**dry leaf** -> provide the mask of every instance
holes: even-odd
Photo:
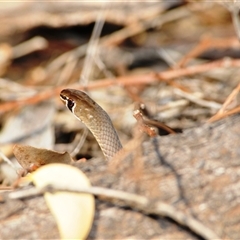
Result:
[[[51,150],[36,148],[31,146],[25,145],[16,144],[13,148],[13,152],[17,160],[22,167],[29,172],[31,172],[35,170],[41,166],[44,165],[51,163],[61,163],[70,164],[74,162],[74,161],[71,157],[68,152],[62,153],[56,152]]]

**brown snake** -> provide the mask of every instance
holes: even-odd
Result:
[[[65,89],[60,92],[60,97],[65,103],[67,107],[80,121],[84,123],[93,134],[102,150],[103,153],[107,160],[113,159],[113,157],[122,147],[121,143],[114,127],[108,114],[93,100],[85,93],[81,91],[73,89]]]

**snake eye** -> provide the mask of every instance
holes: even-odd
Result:
[[[67,107],[68,107],[70,111],[72,111],[75,104],[73,100],[69,99],[67,99]]]
[[[60,94],[60,98],[64,101],[68,100],[67,99],[67,97],[62,94]]]

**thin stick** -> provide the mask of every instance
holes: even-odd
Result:
[[[13,101],[0,104],[0,113],[2,113],[13,109],[14,108],[25,105],[31,105],[45,100],[56,95],[58,95],[63,88],[75,88],[81,90],[89,90],[94,89],[103,88],[116,85],[125,86],[139,85],[152,84],[160,81],[164,81],[170,84],[170,80],[176,78],[185,76],[189,76],[195,74],[203,73],[214,69],[219,68],[235,67],[240,68],[240,60],[236,59],[223,59],[221,60],[215,61],[208,63],[198,65],[184,68],[180,69],[175,69],[169,70],[162,72],[157,73],[153,72],[143,75],[135,75],[123,76],[115,78],[105,79],[101,79],[97,81],[89,83],[87,87],[80,86],[77,84],[61,86],[56,88],[48,89],[33,96],[28,98]]]
[[[239,43],[238,39],[236,37],[226,38],[227,39],[219,38],[214,38],[207,36],[209,37],[204,36],[196,46],[191,50],[181,59],[178,62],[174,67],[176,68],[179,67],[184,67],[191,59],[195,58],[205,51],[212,48],[221,48],[225,49],[228,47],[232,48],[234,47],[238,48],[240,44]]]
[[[0,149],[0,157],[9,165],[16,171],[18,170],[16,166],[14,165],[10,159],[6,157],[2,151]]]
[[[79,132],[78,135],[79,137],[80,135],[80,139],[77,144],[71,152],[70,155],[73,157],[75,157],[80,151],[86,139],[88,132],[88,130],[86,126],[83,131],[82,135],[81,136]]]
[[[190,101],[201,106],[214,109],[218,109],[217,110],[221,108],[221,104],[217,103],[213,101],[209,101],[202,99],[198,97],[193,94],[188,93],[181,91],[183,90],[178,89],[174,89],[174,93],[189,100]]]
[[[99,187],[81,188],[71,188],[71,185],[67,188],[62,188],[61,186],[57,186],[48,186],[38,189],[34,188],[8,193],[9,198],[14,199],[24,198],[43,194],[47,192],[51,192],[52,193],[58,191],[70,192],[81,193],[88,193],[97,196],[106,200],[106,198],[110,198],[112,200],[122,200],[126,206],[129,206],[136,210],[141,211],[146,214],[152,214],[157,215],[163,217],[168,217],[172,219],[176,222],[191,229],[193,232],[205,239],[220,239],[212,230],[202,224],[202,223],[178,210],[172,206],[163,202],[159,201],[153,201],[143,196],[122,191],[104,188]]]
[[[223,104],[221,108],[218,112],[217,114],[221,114],[225,111],[226,111],[227,106],[232,102],[235,97],[236,97],[240,90],[240,82],[238,85],[231,93],[227,98]]]
[[[239,93],[240,89],[240,82],[236,88],[234,88],[234,89],[231,93],[227,98],[219,111],[207,121],[209,122],[213,122],[220,119],[233,114],[239,112],[239,107],[237,107],[231,110],[227,111],[226,110],[227,106],[229,106],[229,105],[237,95]]]
[[[102,3],[102,6],[97,17],[96,22],[94,26],[93,32],[90,39],[86,52],[86,57],[84,61],[83,68],[79,81],[79,83],[82,83],[85,87],[88,83],[88,81],[91,75],[91,72],[93,68],[94,56],[96,55],[99,41],[103,26],[104,26],[106,16],[108,9],[106,3]]]
[[[226,117],[240,112],[240,106],[239,106],[235,108],[226,112],[223,112],[225,113],[215,115],[208,120],[209,123],[222,119]]]
[[[33,38],[28,40],[28,41],[23,42],[17,45],[12,48],[13,52],[13,58],[18,58],[28,54],[35,51],[40,50],[47,48],[48,44],[48,42],[45,38],[38,36],[37,36]]]

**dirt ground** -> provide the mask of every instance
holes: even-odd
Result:
[[[239,2],[182,1],[173,1],[137,2],[38,2],[0,3],[0,19],[1,23],[0,40],[0,139],[0,239],[60,239],[59,228],[43,197],[44,189],[41,193],[29,194],[36,187],[32,185],[24,186],[20,183],[23,175],[51,162],[64,162],[80,169],[100,192],[93,192],[95,199],[95,214],[87,239],[239,239],[240,226],[239,189],[240,160],[239,95],[240,58]],[[85,91],[108,113],[123,145],[123,150],[110,161],[106,161],[96,140],[86,126],[73,116],[59,99],[59,93],[66,87]],[[49,149],[60,153],[68,152],[69,159],[51,158],[39,159],[39,153],[36,147],[46,156]],[[14,146],[23,146],[20,155],[14,155]]]

